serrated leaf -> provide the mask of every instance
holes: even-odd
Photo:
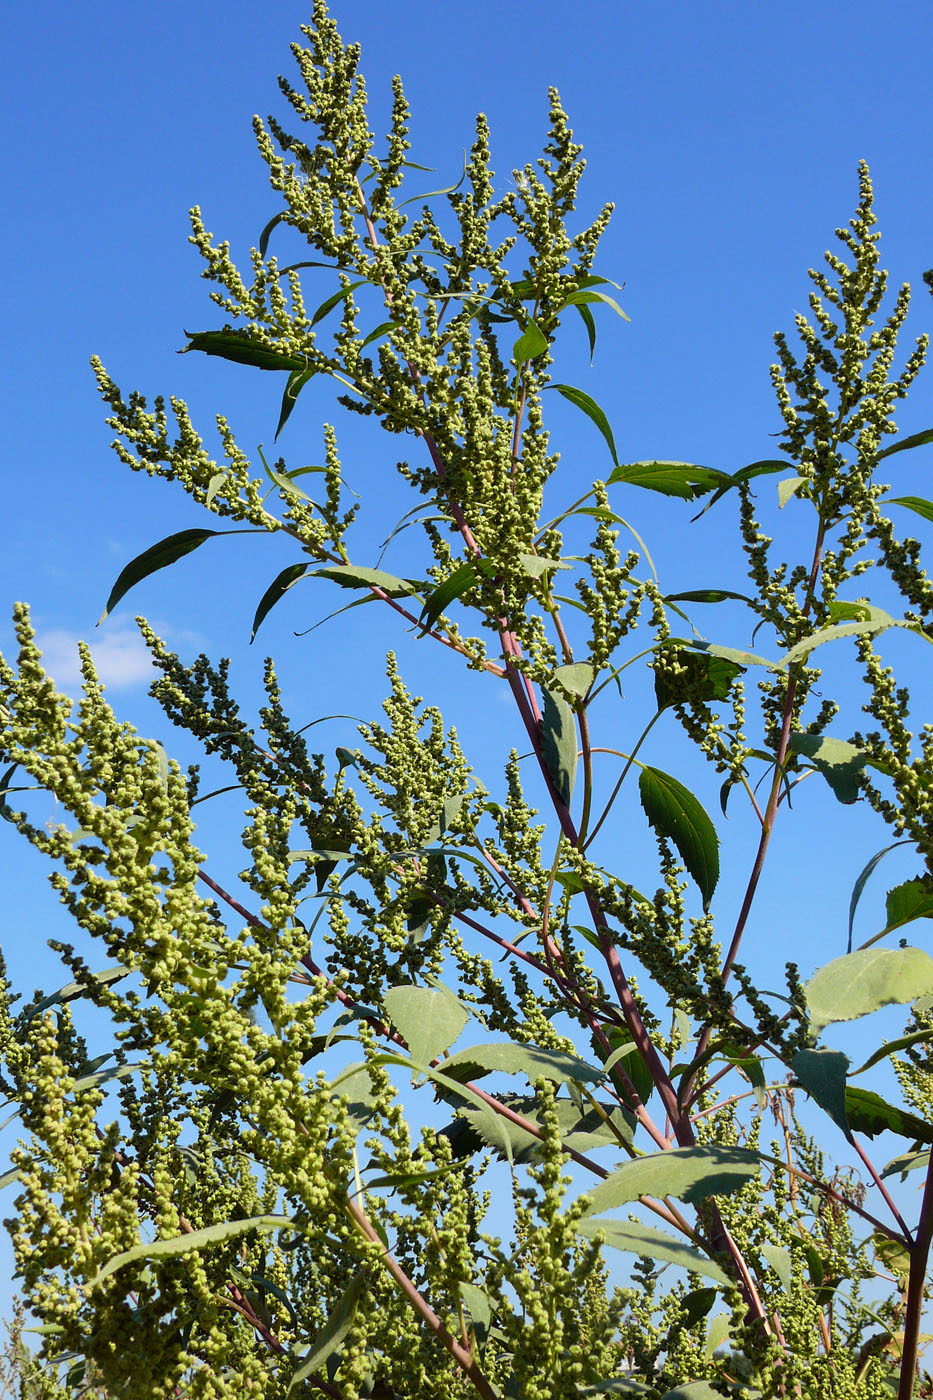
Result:
[[[243,1219],[222,1222],[175,1237],[138,1245],[113,1257],[87,1285],[91,1289],[127,1265],[143,1260],[179,1256],[216,1245],[254,1231],[262,1232],[281,1228],[298,1229],[291,1217],[279,1215],[262,1215]]]
[[[496,1042],[473,1046],[459,1052],[444,1062],[442,1068],[445,1073],[455,1070],[458,1065],[476,1065],[488,1072],[524,1073],[533,1085],[537,1078],[544,1077],[556,1083],[597,1083],[603,1076],[602,1068],[590,1065],[567,1052],[511,1042]]]
[[[896,442],[891,446],[878,453],[876,457],[879,461],[898,452],[933,443],[933,428],[909,436]]]
[[[279,573],[264,593],[256,609],[251,630],[250,645],[253,641],[261,624],[274,606],[308,571],[309,565],[298,563],[288,566]]]
[[[746,466],[731,475],[720,473],[720,477],[724,478],[709,501],[693,520],[698,519],[714,506],[728,491],[759,476],[788,470],[789,463],[783,460],[773,459],[762,459]]]
[[[385,1009],[390,1019],[407,1043],[412,1056],[416,1060],[426,1062],[434,1061],[457,1040],[469,1018],[468,1012],[452,997],[432,988],[412,985],[399,985],[389,989],[384,996]]]
[[[325,578],[344,587],[355,588],[379,588],[390,596],[413,595],[421,591],[425,585],[412,581],[399,578],[384,571],[363,566],[342,564],[328,566],[310,571],[308,576]]]
[[[886,505],[898,505],[912,511],[926,520],[933,521],[933,502],[924,498],[909,496],[910,497],[894,498],[887,501]]]
[[[808,478],[796,476],[780,481],[777,488],[779,508],[783,509],[791,498],[797,493],[800,487],[807,484]]]
[[[852,952],[852,939],[855,913],[866,884],[871,875],[884,856],[897,847],[911,844],[907,841],[898,841],[884,848],[878,852],[868,861],[855,882],[850,900],[848,927],[848,941],[847,952]]]
[[[859,775],[869,761],[869,755],[851,743],[823,735],[792,734],[788,746],[790,752],[803,756],[823,775],[837,799],[844,804],[853,804],[860,795]]]
[[[568,702],[558,692],[543,689],[544,704],[541,725],[542,754],[555,787],[565,804],[569,805],[572,797],[577,761],[577,736],[575,714]]]
[[[245,533],[250,531],[221,531],[197,528],[184,530],[164,538],[134,558],[121,572],[112,588],[104,610],[98,622],[102,622],[129,591],[136,584],[153,573],[172,564],[197,548],[209,538],[224,534]]]
[[[362,1293],[367,1281],[367,1271],[361,1268],[353,1277],[320,1331],[303,1357],[301,1363],[292,1374],[288,1389],[288,1394],[299,1383],[318,1370],[338,1349],[352,1325]]]
[[[907,947],[889,950],[871,949],[857,951],[834,960],[817,971],[804,988],[810,1016],[811,1031],[816,1036],[828,1025],[851,1020],[869,1014],[884,1005],[908,1003],[923,995],[933,992],[933,960],[922,950]]]
[[[513,356],[516,366],[520,369],[524,363],[538,357],[548,349],[549,342],[547,337],[533,320],[529,320],[525,329],[515,342],[513,349]]]
[[[585,413],[599,430],[607,444],[614,466],[618,469],[618,459],[612,431],[606,414],[594,399],[583,391],[572,386],[560,384],[550,386],[556,390],[568,401]],[[614,473],[608,480],[613,480]]]
[[[787,652],[779,664],[783,668],[806,660],[812,651],[829,642],[847,637],[880,635],[891,627],[911,625],[895,619],[881,609],[870,606],[871,616],[868,620],[837,623],[819,630],[798,643]]]
[[[575,1226],[577,1232],[590,1239],[604,1233],[606,1245],[656,1261],[662,1260],[710,1278],[723,1285],[728,1282],[727,1276],[718,1265],[677,1237],[644,1225],[590,1216],[579,1220]]]
[[[639,791],[642,805],[653,828],[674,844],[686,868],[698,885],[706,908],[711,899],[719,877],[718,837],[712,822],[697,798],[676,779],[656,768],[644,766],[639,774]]]
[[[828,604],[828,614],[832,622],[847,621],[871,621],[872,607],[864,600],[843,600],[837,599]]]
[[[690,463],[653,460],[646,460],[619,466],[609,475],[608,484],[624,483],[688,500],[714,488],[722,479],[724,474],[713,469]]]
[[[933,1126],[871,1091],[849,1085],[846,1089],[846,1112],[851,1129],[872,1138],[882,1131],[894,1132],[911,1141],[933,1143]]]
[[[554,671],[554,676],[564,688],[577,699],[582,699],[593,684],[595,677],[594,667],[587,663],[578,662],[560,666]]]
[[[661,1197],[670,1196],[694,1205],[716,1195],[726,1195],[742,1188],[760,1172],[761,1159],[758,1153],[745,1148],[710,1145],[674,1149],[642,1156],[625,1163],[597,1186],[587,1191],[590,1203],[585,1215],[598,1214],[645,1196]]]
[[[846,1106],[846,1079],[849,1063],[848,1057],[840,1051],[813,1048],[799,1050],[792,1061],[792,1069],[800,1084],[819,1106],[823,1108],[842,1131],[849,1142],[853,1142]]]
[[[243,332],[231,330],[222,330],[199,333],[187,333],[189,343],[180,353],[196,351],[267,371],[305,371],[308,367],[307,357],[287,353],[267,347]]]
[[[655,693],[659,711],[676,704],[685,704],[694,700],[705,701],[721,701],[727,697],[735,679],[742,672],[742,667],[733,661],[719,657],[708,651],[701,653],[694,650],[680,649],[679,662],[681,674],[672,677],[663,670],[655,669]]]
[[[770,669],[780,669],[779,664],[743,649],[724,646],[715,643],[679,638],[671,638],[663,644],[667,646],[673,645],[729,661],[740,667],[761,666]]]
[[[886,899],[887,932],[920,918],[933,918],[933,880],[928,874],[905,882],[892,888],[887,894]]]

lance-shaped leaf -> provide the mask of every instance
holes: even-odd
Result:
[[[198,351],[234,362],[268,371],[305,371],[308,367],[307,357],[289,353],[265,346],[244,332],[228,330],[188,334],[189,343],[180,353]]]
[[[558,692],[545,689],[543,693],[544,705],[541,723],[541,737],[543,757],[555,786],[565,804],[569,805],[572,796],[577,762],[577,737],[575,715],[570,705]]]
[[[910,510],[928,521],[933,521],[933,502],[927,499],[913,496],[889,499],[885,504],[892,505],[898,505]]]
[[[469,1019],[469,1014],[451,993],[434,988],[411,985],[399,985],[389,989],[384,996],[385,1009],[391,1021],[407,1043],[413,1058],[424,1063],[436,1059],[456,1041]]]
[[[618,459],[612,431],[606,414],[594,399],[583,391],[570,385],[557,384],[550,386],[556,390],[568,401],[585,413],[597,427],[607,444],[614,466],[618,468]],[[613,479],[614,473],[609,479]]]
[[[494,1114],[495,1132],[490,1134],[488,1115],[478,1111],[478,1107],[460,1104],[457,1121],[444,1130],[456,1159],[477,1152],[485,1144],[502,1153],[502,1140],[507,1136],[514,1161],[522,1164],[540,1160],[541,1138],[504,1117]],[[629,1143],[633,1140],[636,1123],[634,1115],[608,1102],[602,1105],[605,1119],[595,1108],[583,1113],[572,1100],[558,1097],[554,1102],[553,1109],[557,1117],[562,1145],[567,1149],[585,1153],[607,1147],[619,1148],[620,1137]],[[498,1100],[542,1131],[545,1127],[540,1103],[534,1096],[498,1095]],[[441,1096],[448,1097],[442,1089]]]
[[[920,446],[933,443],[933,429],[919,432],[902,439],[877,454],[876,460],[880,460],[893,454]]]
[[[219,531],[206,529],[187,529],[173,534],[163,539],[133,559],[121,572],[112,588],[104,610],[98,622],[102,622],[133,586],[153,573],[175,562],[197,548],[211,537],[228,534],[258,533],[252,530]]]
[[[921,1029],[903,1035],[878,1047],[857,1069],[850,1072],[850,1078],[860,1074],[882,1060],[915,1044],[928,1042],[933,1039],[933,1030],[927,1029]]]
[[[280,410],[280,414],[274,436],[275,441],[291,414],[302,388],[318,371],[314,368],[306,368],[302,370],[293,370],[290,374],[284,391]]]
[[[518,558],[525,573],[533,579],[540,579],[547,571],[555,569],[567,569],[572,566],[561,560],[539,555],[527,553],[519,553]]]
[[[262,1215],[248,1218],[222,1222],[175,1237],[138,1245],[113,1257],[90,1282],[88,1287],[92,1288],[129,1264],[144,1260],[178,1256],[205,1249],[255,1231],[262,1232],[283,1228],[294,1230],[300,1228],[290,1217],[279,1215]]]
[[[880,1174],[882,1179],[896,1175],[900,1175],[901,1181],[905,1180],[908,1173],[917,1169],[926,1169],[929,1165],[931,1153],[929,1147],[899,1155],[886,1165]]]
[[[861,621],[842,622],[820,629],[791,648],[779,663],[782,668],[805,661],[814,649],[837,639],[864,635],[874,637],[893,627],[899,627],[914,631],[919,630],[915,624],[896,619],[881,609],[866,603],[865,608],[869,611],[870,617]]]
[[[566,1052],[513,1042],[498,1042],[472,1046],[461,1051],[443,1062],[443,1074],[461,1078],[458,1069],[465,1066],[470,1074],[497,1072],[526,1074],[532,1085],[539,1076],[560,1083],[597,1083],[603,1076],[602,1067],[595,1067]]]
[[[812,1034],[817,1035],[828,1025],[860,1018],[887,1004],[905,1004],[933,991],[933,960],[922,950],[908,947],[888,950],[874,949],[860,950],[834,960],[818,970],[806,985],[805,990]]]
[[[740,1189],[759,1174],[762,1160],[757,1152],[745,1148],[710,1145],[674,1149],[642,1156],[625,1163],[597,1186],[587,1192],[590,1203],[585,1214],[600,1214],[643,1196],[663,1197],[670,1196],[690,1204],[697,1204],[713,1196],[730,1194]]]
[[[547,337],[535,322],[529,318],[527,327],[514,343],[513,350],[513,358],[516,365],[519,369],[528,361],[536,358],[547,351],[549,343]]]
[[[787,461],[772,459],[763,459],[743,467],[731,475],[720,473],[721,483],[709,501],[694,519],[698,519],[716,504],[728,491],[761,475],[772,474],[786,470],[789,464]]]
[[[631,320],[615,299],[605,292],[589,288],[581,288],[568,295],[563,304],[565,306],[571,305],[579,307],[588,304],[604,303],[612,309],[625,321]]]
[[[362,1268],[353,1277],[320,1331],[291,1377],[288,1392],[323,1366],[327,1359],[337,1351],[352,1326],[361,1295],[367,1282],[367,1272]]]
[[[617,466],[608,479],[609,484],[624,483],[688,500],[713,489],[716,484],[722,481],[724,473],[699,465],[681,462],[647,460]]]
[[[720,589],[699,589],[668,595],[663,598],[664,603],[691,602],[710,604],[728,600],[738,600],[753,606],[753,600],[746,595],[728,590]]]
[[[587,333],[590,356],[590,365],[592,366],[595,353],[597,335],[595,319],[588,305],[576,304],[575,308],[583,321]]]
[[[848,1141],[853,1142],[846,1107],[846,1079],[849,1063],[848,1057],[841,1052],[825,1049],[801,1049],[792,1060],[792,1069],[802,1087],[842,1130]]]
[[[869,759],[869,755],[851,743],[823,735],[795,734],[790,737],[788,748],[791,752],[805,757],[825,778],[834,794],[841,803],[850,804],[856,801],[860,793],[859,776]]]
[[[424,636],[444,612],[449,605],[460,597],[477,583],[480,575],[490,576],[491,567],[485,560],[469,559],[460,564],[449,577],[432,589],[427,598],[419,618],[422,631],[419,635]]]
[[[592,1239],[600,1234],[604,1236],[606,1245],[656,1261],[664,1260],[687,1270],[704,1275],[721,1284],[728,1283],[727,1276],[721,1267],[676,1236],[644,1225],[592,1216],[587,1216],[576,1223],[575,1230],[586,1238]]]
[[[311,320],[311,326],[317,325],[333,309],[342,301],[352,295],[353,291],[366,284],[368,279],[359,279],[328,297],[315,311]]]
[[[261,257],[265,259],[271,233],[287,216],[287,211],[280,211],[271,218],[261,231],[258,243],[258,249]]]
[[[26,1021],[42,1015],[52,1006],[66,1003],[84,996],[93,996],[95,987],[107,987],[129,975],[125,967],[115,965],[95,974],[89,974],[85,981],[70,983],[44,998],[33,1007],[23,1013]]]
[[[274,606],[285,594],[308,570],[310,565],[297,563],[288,566],[279,573],[264,593],[257,607],[251,630],[250,643],[252,643],[262,622]]]
[[[911,1141],[933,1143],[933,1126],[871,1091],[849,1085],[846,1089],[846,1111],[849,1124],[852,1130],[871,1137],[882,1131],[892,1131]]]
[[[643,766],[639,778],[639,791],[642,805],[653,828],[675,845],[685,866],[698,885],[703,898],[704,906],[708,906],[719,877],[718,837],[712,822],[697,798],[672,776],[653,767]]]
[[[854,919],[858,904],[867,882],[873,872],[882,859],[891,851],[897,847],[911,844],[907,841],[900,841],[891,844],[875,854],[866,864],[855,882],[850,900],[848,926],[848,939],[847,952],[852,952],[852,942]]]
[[[399,578],[382,570],[356,565],[335,564],[310,571],[309,577],[319,577],[328,579],[344,587],[353,588],[378,588],[390,596],[415,595],[423,591],[425,585],[421,582]]]

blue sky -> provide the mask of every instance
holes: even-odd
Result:
[[[378,130],[383,124],[390,77],[400,71],[413,109],[413,159],[437,169],[422,188],[454,183],[477,109],[489,115],[501,181],[541,149],[548,83],[557,84],[589,161],[581,206],[584,217],[612,198],[618,206],[597,270],[621,283],[630,325],[603,323],[595,368],[568,336],[566,377],[597,398],[611,418],[622,460],[662,457],[731,469],[772,454],[778,423],[768,380],[772,334],[806,306],[806,275],[855,206],[857,160],[871,163],[886,267],[918,292],[905,344],[933,322],[919,274],[933,263],[933,184],[928,120],[929,6],[921,3],[834,3],[492,3],[447,8],[401,0],[386,6],[347,0],[332,7],[345,38],[359,38]],[[176,353],[188,331],[220,325],[186,236],[191,203],[241,260],[277,206],[254,150],[250,115],[281,110],[275,84],[305,7],[167,0],[144,8],[106,1],[88,7],[42,1],[4,16],[8,67],[2,93],[6,352],[3,379],[6,530],[0,560],[0,649],[9,646],[8,603],[29,600],[53,671],[67,685],[75,637],[91,639],[118,711],[173,744],[145,692],[147,669],[131,624],[141,609],[181,651],[233,654],[240,693],[255,698],[263,648],[245,649],[256,599],[291,555],[279,540],[221,540],[140,588],[95,632],[107,592],[124,562],[164,535],[205,521],[180,492],[131,474],[114,458],[87,361],[96,352],[123,388],[182,395],[207,436],[214,411],[227,412],[245,448],[272,440],[281,382]],[[490,754],[489,699],[380,618],[292,637],[337,604],[329,592],[294,592],[265,625],[263,641],[278,656],[289,702],[301,723],[337,709],[372,715],[383,693],[379,652],[393,644],[414,686],[435,686],[480,759]],[[779,833],[761,906],[775,916],[757,929],[764,968],[796,955],[807,970],[841,951],[851,881],[886,835],[808,784],[792,834]],[[393,476],[397,442],[342,422],[324,387],[306,392],[280,443],[292,467],[320,457],[320,422],[337,422],[348,480],[376,494],[362,527],[360,562],[372,563],[381,528],[408,507]],[[666,588],[741,587],[724,508],[691,528],[687,507],[634,493],[616,503],[649,540]],[[5,917],[0,938],[15,975],[28,986],[62,982],[43,945],[65,928],[35,863],[8,832],[0,831]],[[557,418],[570,499],[610,467],[600,440],[583,419]],[[897,458],[900,494],[926,495],[931,449]],[[931,377],[924,377],[901,414],[903,433],[931,426]],[[809,868],[806,851],[833,823],[840,836],[828,872]],[[790,871],[810,902],[791,927],[781,913]],[[735,863],[723,877],[727,899],[747,869],[747,840],[733,832]],[[740,615],[723,614],[729,642],[748,644]],[[892,855],[888,881],[914,873],[905,852]],[[327,744],[353,743],[353,725],[327,727]],[[237,851],[219,857],[220,879],[239,868]],[[401,552],[386,561],[404,572]]]

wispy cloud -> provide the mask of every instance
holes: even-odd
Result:
[[[80,689],[81,679],[78,640],[88,640],[98,677],[111,690],[125,690],[148,683],[156,677],[150,655],[137,629],[131,624],[118,624],[103,634],[86,638],[64,629],[39,630],[36,641],[43,654],[43,666],[60,688],[69,693]]]

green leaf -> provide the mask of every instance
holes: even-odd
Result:
[[[780,669],[778,664],[748,651],[708,642],[672,637],[663,643],[664,646],[676,646],[723,659],[741,667],[760,666],[770,669]]]
[[[351,296],[353,292],[360,287],[367,284],[368,279],[359,279],[328,297],[316,310],[313,315],[310,323],[312,327],[316,325],[325,317],[342,301]]]
[[[882,1179],[896,1175],[900,1175],[901,1181],[905,1180],[908,1173],[914,1170],[928,1167],[931,1155],[930,1148],[920,1150],[913,1150],[892,1159],[880,1173]]]
[[[723,473],[698,465],[681,462],[647,460],[619,466],[609,475],[608,485],[622,482],[664,494],[690,500],[714,487],[723,478]]]
[[[792,1069],[800,1084],[819,1106],[823,1108],[841,1129],[849,1142],[853,1141],[846,1109],[846,1079],[849,1063],[848,1057],[841,1052],[825,1049],[804,1049],[797,1052],[792,1062]]]
[[[267,347],[244,332],[228,330],[188,334],[189,343],[180,353],[198,351],[234,362],[268,371],[304,371],[309,367],[307,357],[287,353]]]
[[[728,1282],[727,1276],[718,1265],[677,1237],[644,1225],[590,1216],[578,1221],[575,1226],[578,1233],[589,1239],[604,1235],[606,1245],[656,1261],[664,1260],[685,1269],[713,1279],[717,1283],[724,1284]]]
[[[746,595],[728,590],[718,589],[703,589],[688,591],[664,596],[662,601],[666,603],[683,602],[692,602],[710,604],[728,600],[738,600],[753,606],[753,600]]]
[[[541,726],[542,754],[555,787],[565,804],[569,805],[572,797],[577,761],[577,735],[574,711],[559,692],[543,689],[544,705]]]
[[[367,1273],[364,1268],[357,1272],[341,1295],[333,1311],[303,1357],[301,1363],[292,1374],[288,1389],[288,1394],[299,1383],[318,1370],[338,1349],[352,1326],[362,1292],[367,1282]]]
[[[527,327],[514,343],[513,350],[513,356],[516,366],[520,369],[524,363],[539,356],[547,351],[549,342],[547,337],[533,320],[529,319]]]
[[[462,1301],[466,1304],[473,1327],[482,1347],[493,1317],[493,1307],[489,1294],[483,1289],[469,1282],[460,1281],[457,1286]]]
[[[474,1066],[485,1072],[521,1073],[526,1075],[532,1084],[541,1076],[557,1083],[597,1083],[603,1076],[602,1069],[590,1065],[567,1052],[511,1042],[496,1042],[472,1046],[461,1051],[444,1061],[442,1068],[446,1076],[461,1066]]]
[[[320,577],[328,579],[344,587],[355,588],[378,588],[390,596],[415,595],[424,589],[424,584],[415,581],[401,579],[384,571],[363,566],[339,564],[327,566],[310,571],[308,577]]]
[[[760,1170],[761,1158],[757,1152],[745,1148],[710,1145],[674,1149],[645,1155],[625,1163],[597,1186],[587,1192],[590,1202],[585,1215],[601,1213],[644,1196],[662,1197],[671,1196],[691,1204],[697,1204],[713,1196],[730,1194],[740,1189],[757,1176]]]
[[[153,573],[170,565],[194,550],[210,538],[221,534],[252,533],[254,531],[220,531],[205,529],[187,529],[166,537],[133,559],[121,572],[112,588],[104,610],[98,622],[102,622],[135,584]]]
[[[790,1251],[782,1246],[765,1244],[760,1246],[760,1252],[777,1275],[785,1291],[790,1291],[792,1276],[792,1257]]]
[[[807,484],[808,478],[797,476],[785,479],[778,483],[778,498],[779,508],[783,509],[791,498],[797,493],[800,487]]]
[[[612,431],[607,416],[593,398],[580,389],[568,385],[557,384],[548,386],[556,390],[568,401],[585,413],[597,427],[607,444],[614,466],[618,469],[618,459]],[[615,473],[608,479],[612,481]]]
[[[525,573],[533,579],[539,579],[550,569],[570,569],[570,565],[564,561],[530,553],[519,553],[518,558]]]
[[[651,1388],[625,1377],[615,1377],[605,1381],[579,1389],[578,1394],[581,1400],[596,1400],[600,1396],[627,1395],[648,1395],[652,1393]]]
[[[318,371],[314,368],[307,368],[303,370],[293,370],[289,375],[283,394],[279,418],[274,436],[274,441],[278,439],[279,434],[290,416],[302,388]]]
[[[440,815],[425,838],[425,844],[429,845],[438,840],[456,818],[468,795],[466,792],[446,797],[443,802]]]
[[[270,236],[275,227],[283,221],[286,217],[286,211],[280,211],[270,219],[261,232],[258,244],[258,249],[261,258],[265,259]]]
[[[263,1232],[283,1228],[295,1230],[299,1228],[290,1217],[278,1215],[262,1215],[243,1219],[222,1222],[175,1237],[138,1245],[111,1258],[90,1282],[87,1287],[92,1288],[129,1264],[142,1260],[179,1256],[210,1247],[255,1231]]]
[[[694,519],[698,519],[710,509],[730,490],[758,476],[785,471],[790,464],[785,460],[763,459],[740,469],[730,476],[723,473],[718,474],[724,478],[709,501]]]
[[[365,348],[376,340],[396,327],[397,322],[389,320],[382,323],[375,328],[366,336],[361,345],[361,349]]]
[[[854,919],[858,904],[867,882],[874,870],[886,854],[897,847],[911,844],[907,841],[898,841],[884,848],[873,856],[867,863],[856,880],[850,901],[849,911],[847,952],[852,952],[852,940]]]
[[[75,1093],[99,1087],[103,1083],[116,1079],[124,1079],[143,1066],[139,1063],[121,1065],[105,1070],[99,1070],[83,1075],[75,1080],[73,1087]],[[108,1057],[103,1055],[102,1060]]]
[[[915,447],[933,443],[933,428],[909,436],[895,443],[877,454],[876,460],[880,460],[895,453],[911,449]]]
[[[595,320],[588,305],[577,304],[576,309],[580,316],[586,329],[590,354],[590,365],[592,366],[595,353],[597,334]]]
[[[895,619],[881,609],[865,604],[870,609],[871,617],[867,620],[838,623],[821,629],[798,643],[786,653],[779,664],[783,668],[806,660],[814,649],[827,643],[841,638],[866,635],[874,637],[895,626],[912,627],[912,625]]]
[[[24,1013],[24,1020],[28,1021],[42,1014],[52,1006],[67,1003],[84,996],[93,996],[94,987],[107,987],[129,975],[125,967],[115,965],[87,977],[85,982],[71,982],[43,999],[33,1007]]]
[[[915,1044],[933,1040],[933,1030],[921,1029],[903,1035],[891,1041],[886,1042],[872,1053],[866,1061],[855,1070],[851,1071],[850,1077],[860,1074],[872,1067],[883,1059]]]
[[[849,1085],[846,1089],[846,1112],[851,1129],[871,1137],[882,1131],[892,1131],[911,1141],[933,1143],[933,1126],[871,1091]]]
[[[913,496],[899,498],[894,498],[887,501],[887,505],[898,505],[909,509],[926,520],[933,521],[933,502],[926,499]]]
[[[804,988],[810,1016],[811,1032],[816,1036],[828,1025],[860,1018],[887,1004],[911,1002],[920,996],[933,992],[933,960],[922,950],[909,948],[860,950],[836,959],[819,969]]]
[[[570,305],[580,307],[590,304],[603,303],[609,306],[625,321],[630,321],[630,317],[626,314],[616,300],[606,293],[588,288],[581,288],[568,295],[564,302],[564,306]]]
[[[696,797],[673,777],[655,768],[644,766],[639,777],[639,791],[642,805],[653,828],[672,842],[678,851],[685,866],[698,885],[706,908],[711,898],[719,877],[718,837],[712,822]]]
[[[844,804],[853,804],[859,796],[859,775],[869,760],[869,755],[851,743],[823,735],[792,734],[788,746],[790,752],[807,758],[825,778],[838,800]]]
[[[252,626],[250,644],[253,642],[260,626],[272,608],[284,595],[308,570],[309,564],[296,563],[288,566],[279,573],[264,593],[257,607]]]
[[[933,880],[928,874],[897,885],[887,893],[886,900],[887,932],[920,918],[933,918]]]
[[[0,1190],[4,1189],[20,1179],[21,1172],[20,1168],[12,1168],[1,1174],[0,1175]],[[29,1331],[35,1329],[25,1329]]]
[[[478,582],[480,573],[488,575],[490,566],[481,560],[467,560],[460,564],[450,576],[432,590],[426,600],[419,618],[419,623],[422,628],[421,636],[425,635],[450,604],[461,596]]]
[[[563,665],[557,668],[554,673],[554,677],[566,691],[579,700],[583,698],[592,685],[595,678],[594,668],[590,664],[581,662]]]
[[[456,1041],[467,1023],[469,1015],[453,996],[433,988],[411,985],[397,985],[385,992],[384,1003],[389,1018],[407,1043],[413,1059],[428,1062],[436,1059]]]
[[[678,658],[682,674],[671,677],[662,670],[655,670],[655,692],[659,710],[663,710],[669,706],[688,703],[693,700],[720,701],[727,697],[735,679],[742,671],[741,665],[714,655],[710,652],[700,653],[694,650],[682,649]]]

